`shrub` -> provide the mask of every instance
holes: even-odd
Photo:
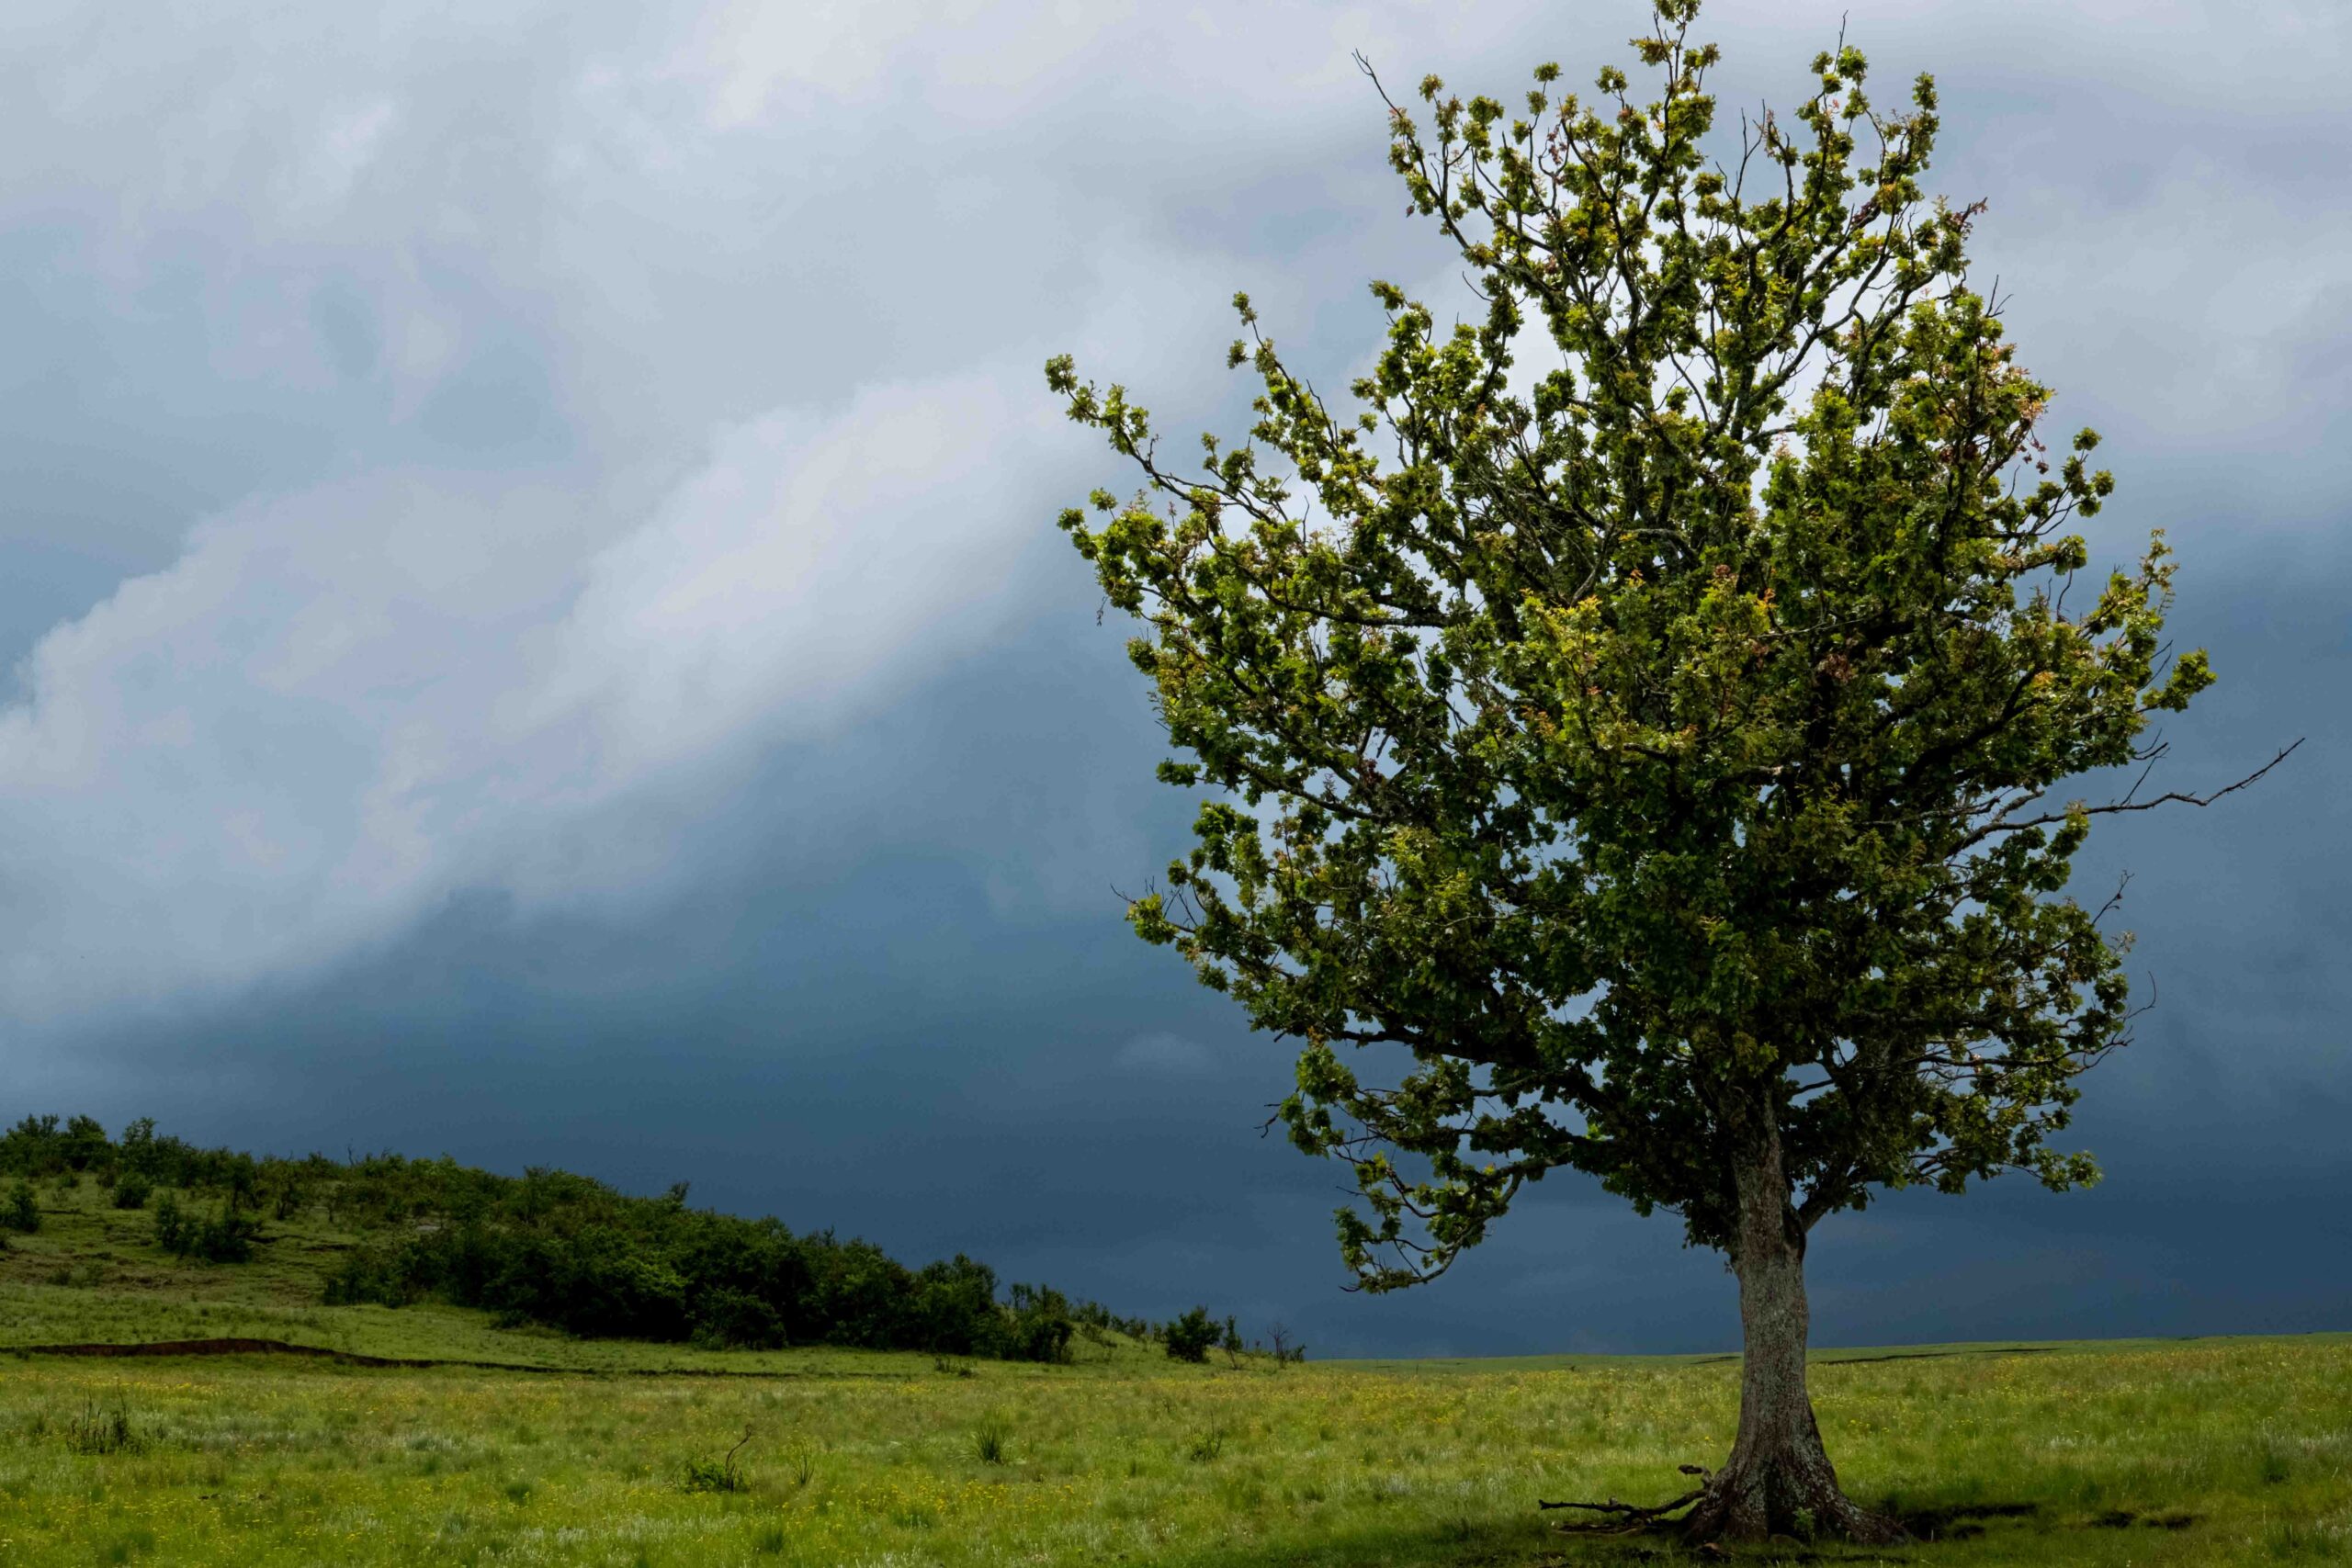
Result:
[[[69,1170],[79,1172],[105,1163],[115,1152],[101,1123],[87,1116],[78,1114],[69,1121],[61,1138],[59,1152]]]
[[[737,1455],[752,1439],[752,1429],[747,1426],[742,1436],[720,1461],[689,1460],[685,1465],[683,1486],[689,1493],[720,1492],[732,1493],[746,1490],[748,1481],[737,1465]]]
[[[250,1260],[253,1243],[260,1235],[260,1224],[229,1205],[211,1218],[183,1231],[188,1251],[204,1261],[217,1263],[239,1263]]]
[[[183,1211],[175,1193],[166,1191],[156,1201],[153,1220],[156,1245],[177,1257],[193,1257],[212,1263],[239,1263],[250,1260],[253,1242],[259,1236],[260,1224],[228,1202],[213,1216],[198,1220]]]
[[[735,1492],[742,1489],[742,1478],[731,1466],[717,1461],[691,1458],[685,1464],[682,1485],[687,1493]]]
[[[182,1253],[187,1224],[175,1193],[167,1190],[156,1201],[153,1219],[154,1242],[160,1247],[175,1255]]]
[[[41,1228],[42,1219],[33,1187],[28,1180],[19,1178],[11,1188],[5,1207],[0,1207],[0,1224],[5,1224],[7,1228],[28,1234],[37,1232]]]
[[[737,1290],[722,1288],[705,1292],[695,1311],[693,1338],[697,1345],[716,1348],[768,1349],[782,1348],[786,1342],[782,1319],[773,1307],[756,1297]]]
[[[363,1247],[349,1251],[328,1275],[323,1292],[324,1303],[329,1305],[370,1304],[401,1307],[417,1299],[399,1258],[389,1248]]]
[[[143,1208],[149,1201],[153,1189],[149,1178],[133,1170],[123,1175],[115,1182],[112,1197],[113,1205],[117,1210],[134,1211]]]
[[[986,1417],[973,1434],[973,1448],[976,1458],[984,1464],[1001,1465],[1007,1461],[1010,1432],[1002,1416],[992,1414]]]
[[[1016,1284],[1011,1288],[1011,1307],[1000,1333],[1000,1353],[1004,1359],[1050,1363],[1065,1362],[1069,1359],[1069,1346],[1075,1330],[1066,1298],[1059,1292],[1047,1288]]]
[[[1212,1320],[1205,1307],[1196,1306],[1166,1325],[1162,1332],[1168,1357],[1194,1364],[1205,1361],[1208,1350],[1219,1341],[1223,1330]]]
[[[998,1353],[1001,1332],[996,1274],[989,1267],[959,1253],[951,1260],[935,1261],[917,1272],[908,1326],[922,1347],[942,1357]]]

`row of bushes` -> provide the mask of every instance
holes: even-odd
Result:
[[[1110,1314],[1046,1286],[1014,1285],[1001,1301],[994,1270],[964,1256],[910,1270],[871,1244],[822,1233],[797,1237],[780,1224],[680,1209],[663,1215],[659,1205],[580,1223],[578,1216],[482,1217],[366,1247],[348,1256],[327,1284],[328,1302],[396,1304],[430,1297],[490,1310],[507,1321],[544,1323],[581,1336],[693,1341],[715,1348],[771,1348],[792,1344],[822,1344],[1045,1361],[1065,1360],[1080,1325],[1107,1328]]]
[[[338,1167],[322,1155],[312,1155],[301,1160],[262,1159],[246,1153],[197,1147],[175,1136],[158,1135],[153,1118],[129,1123],[118,1138],[110,1138],[100,1122],[85,1115],[64,1119],[52,1115],[28,1115],[0,1134],[0,1175],[31,1179],[91,1173],[107,1186],[132,1176],[154,1186],[220,1191],[249,1207],[277,1206],[291,1193],[297,1205],[305,1184],[333,1177]]]
[[[114,1140],[91,1118],[28,1117],[0,1136],[0,1175],[73,1178],[92,1172],[121,1208],[141,1208],[155,1191],[155,1242],[177,1255],[231,1263],[250,1258],[263,1213],[286,1219],[313,1205],[365,1238],[328,1278],[327,1303],[401,1305],[429,1298],[489,1310],[509,1324],[538,1323],[584,1337],[620,1337],[754,1348],[820,1344],[1038,1361],[1066,1360],[1080,1334],[1160,1340],[1176,1358],[1199,1360],[1213,1343],[1240,1348],[1230,1318],[1220,1336],[1203,1308],[1162,1327],[1041,1285],[1001,1285],[993,1269],[963,1255],[911,1269],[869,1242],[687,1207],[684,1183],[656,1198],[632,1198],[583,1176],[539,1168],[512,1179],[442,1159],[415,1161],[396,1155],[288,1159],[197,1148],[138,1121]],[[210,1214],[194,1213],[166,1188],[213,1198]]]
[[[797,1235],[775,1218],[755,1221],[688,1207],[683,1184],[656,1199],[631,1198],[572,1173],[537,1168],[512,1179],[444,1162],[407,1162],[381,1156],[354,1164],[345,1205],[378,1217],[378,1241],[348,1257],[329,1282],[329,1300],[396,1304],[430,1296],[589,1337],[623,1337],[747,1348],[825,1344],[1043,1360],[1063,1359],[1080,1327],[1148,1334],[1148,1325],[1044,1286],[1015,1285],[1001,1298],[994,1270],[964,1256],[911,1270],[872,1244],[823,1231]]]

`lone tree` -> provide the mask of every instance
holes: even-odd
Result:
[[[1049,386],[1145,475],[1144,491],[1061,516],[1109,599],[1148,627],[1128,647],[1178,751],[1159,776],[1209,794],[1190,854],[1128,912],[1145,940],[1174,946],[1261,1028],[1305,1043],[1282,1118],[1299,1149],[1351,1162],[1365,1206],[1339,1213],[1344,1259],[1374,1292],[1428,1281],[1481,1240],[1526,1182],[1571,1167],[1727,1256],[1738,1282],[1746,1348],[1738,1428],[1730,1458],[1670,1510],[1700,1539],[1815,1528],[1876,1541],[1901,1529],[1843,1495],[1817,1431],[1805,1383],[1804,1250],[1815,1224],[1889,1187],[1964,1185],[2014,1168],[2060,1190],[2096,1179],[2088,1157],[2052,1149],[2083,1072],[2126,1039],[2125,941],[2062,891],[2094,817],[2226,793],[2064,802],[2052,792],[2073,774],[2154,760],[2151,712],[2181,709],[2212,680],[2204,653],[2165,653],[2173,564],[2159,535],[2134,569],[2082,585],[2089,550],[2069,528],[2111,492],[2086,430],[2057,457],[2040,434],[2051,392],[2018,365],[1993,303],[1965,282],[1973,218],[1921,193],[1938,118],[1929,77],[1894,116],[1865,96],[1863,56],[1844,45],[1813,61],[1818,88],[1786,122],[1767,112],[1713,159],[1713,48],[1687,41],[1698,0],[1658,0],[1637,52],[1660,83],[1645,105],[1611,67],[1587,100],[1541,66],[1521,113],[1423,81],[1427,122],[1391,101],[1392,164],[1474,275],[1484,320],[1441,331],[1430,309],[1377,282],[1388,331],[1351,418],[1287,368],[1244,297],[1231,360],[1263,381],[1250,437],[1185,473],[1165,464],[1143,408],[1051,361]]]

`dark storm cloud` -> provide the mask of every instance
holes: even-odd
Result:
[[[1733,1297],[1717,1262],[1576,1179],[1552,1179],[1448,1282],[1380,1301],[1343,1295],[1329,1229],[1339,1175],[1259,1132],[1288,1057],[1119,923],[1117,897],[1183,847],[1188,803],[1148,780],[1158,751],[1143,692],[1049,517],[1093,483],[1130,481],[1046,408],[1035,366],[1060,347],[1135,385],[1170,432],[1238,423],[1220,301],[1242,287],[1321,383],[1343,384],[1377,329],[1361,281],[1386,275],[1455,310],[1457,264],[1402,217],[1351,46],[1404,83],[1434,67],[1466,87],[1513,90],[1532,61],[1622,59],[1634,8],[1585,17],[1091,7],[1074,29],[1033,12],[825,14],[728,7],[512,9],[370,43],[279,17],[233,58],[165,29],[94,43],[72,9],[28,24],[8,145],[79,151],[17,158],[0,243],[17,262],[0,468],[12,478],[0,638],[29,658],[0,728],[0,894],[24,937],[0,964],[9,1010],[0,1097],[271,1149],[389,1145],[513,1168],[540,1161],[871,1236],[914,1258],[959,1249],[1135,1311],[1210,1304],[1295,1325],[1323,1351],[1711,1348],[1734,1337]],[[2241,21],[2178,6],[2155,28],[2097,7],[1946,6],[1857,14],[1886,100],[1921,66],[1943,75],[1947,189],[1994,197],[1978,248],[2065,423],[2098,423],[2123,489],[2095,538],[2104,564],[2165,525],[2183,553],[2178,634],[2211,647],[2223,682],[2172,729],[2167,786],[2221,782],[2308,734],[2298,758],[2245,798],[2096,834],[2082,887],[2133,871],[2127,912],[2161,1005],[2093,1086],[2076,1126],[2110,1180],[2061,1199],[2008,1181],[1964,1201],[1908,1193],[1820,1233],[1815,1325],[1826,1341],[2342,1326],[2352,1249],[2311,1245],[2348,1202],[2344,952],[2352,484],[2340,441],[2352,295],[2342,173],[2344,24],[2319,6]],[[1713,9],[1727,103],[1791,97],[1836,13]]]

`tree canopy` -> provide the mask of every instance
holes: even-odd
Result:
[[[2213,678],[2203,652],[2166,652],[2174,562],[2160,534],[2132,563],[2096,578],[2078,525],[2111,496],[2089,429],[2049,447],[2050,389],[2025,369],[1966,258],[1981,203],[1954,208],[1922,188],[1939,120],[1933,80],[1920,75],[1899,113],[1866,94],[1864,56],[1843,43],[1812,61],[1813,90],[1787,120],[1769,112],[1719,133],[1692,0],[1660,0],[1636,51],[1657,82],[1645,102],[1614,66],[1580,96],[1544,64],[1519,108],[1423,80],[1419,112],[1389,101],[1392,164],[1467,267],[1478,308],[1453,325],[1390,283],[1374,283],[1386,333],[1342,406],[1287,363],[1244,296],[1229,359],[1260,381],[1247,438],[1204,437],[1197,468],[1170,461],[1141,405],[1054,359],[1048,384],[1144,476],[1132,500],[1102,491],[1060,519],[1113,603],[1145,623],[1130,647],[1176,750],[1160,778],[1202,792],[1194,847],[1128,912],[1143,938],[1173,946],[1261,1028],[1302,1043],[1284,1122],[1300,1149],[1351,1161],[1364,1201],[1339,1215],[1345,1260],[1375,1291],[1430,1280],[1485,1236],[1524,1183],[1571,1167],[1739,1260],[1750,1190],[1792,1238],[1886,1187],[1965,1184],[2012,1168],[2062,1189],[2096,1176],[2088,1157],[2054,1147],[2083,1072],[2125,1039],[2130,1010],[2111,897],[2083,902],[2064,891],[2094,816],[2210,795],[2067,799],[2066,780],[2155,760],[2151,716],[2184,708]]]

